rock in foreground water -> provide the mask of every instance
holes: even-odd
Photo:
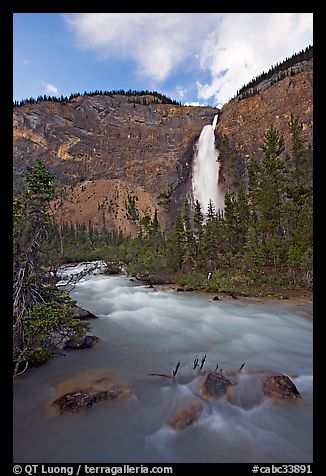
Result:
[[[93,314],[89,311],[82,308],[78,306],[74,306],[71,310],[70,313],[70,317],[71,317],[82,320],[86,320],[93,319],[97,318],[97,316]]]
[[[274,376],[268,376],[264,378],[262,386],[263,391],[266,396],[279,399],[288,399],[286,400],[292,399],[301,398],[301,396],[295,385],[288,376],[284,375],[276,375]]]
[[[66,411],[75,412],[83,409],[92,407],[95,404],[101,401],[108,400],[120,400],[125,397],[123,389],[119,387],[115,387],[108,391],[93,392],[88,389],[74,392],[68,393],[63,396],[55,401],[54,404],[58,406],[62,412]]]
[[[228,393],[230,387],[234,385],[234,383],[220,372],[216,371],[208,373],[200,389],[200,396],[205,399],[215,398],[219,399]]]
[[[203,405],[200,403],[196,403],[192,405],[175,413],[171,420],[169,421],[169,425],[176,430],[180,430],[190,425],[195,422],[198,418],[199,412],[203,409]]]
[[[102,401],[120,401],[130,396],[133,393],[130,387],[120,382],[110,372],[97,372],[92,374],[85,374],[70,380],[63,382],[59,385],[57,393],[52,401],[52,405],[56,406],[61,412],[77,412],[84,409],[90,408],[94,405]]]
[[[64,347],[65,349],[74,350],[84,349],[88,348],[92,348],[100,341],[99,337],[90,335],[79,340],[73,339],[68,340]]]

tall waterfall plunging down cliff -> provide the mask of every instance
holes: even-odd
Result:
[[[192,180],[192,188],[194,201],[198,200],[201,206],[203,214],[205,215],[207,211],[210,198],[215,207],[216,211],[224,209],[224,194],[219,185],[219,172],[220,164],[217,159],[219,154],[215,146],[215,137],[214,132],[218,119],[218,115],[215,115],[212,124],[207,125],[203,128],[198,141],[194,161]]]

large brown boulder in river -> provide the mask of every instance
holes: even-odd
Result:
[[[218,371],[212,371],[207,374],[204,381],[201,386],[199,392],[200,396],[206,400],[210,400],[211,398],[215,398],[219,399],[226,395],[228,395],[231,391],[231,387],[235,384],[222,373]]]
[[[57,389],[56,394],[50,403],[51,407],[55,406],[61,413],[66,412],[75,412],[92,407],[93,405],[102,401],[120,401],[128,397],[132,394],[132,389],[125,384],[119,381],[111,372],[105,371],[92,371],[89,373],[84,373],[72,379],[62,382]]]
[[[295,385],[287,375],[276,375],[274,376],[268,376],[264,378],[262,386],[263,391],[266,396],[279,399],[285,399],[287,400],[301,398],[301,396]]]
[[[203,405],[200,403],[194,403],[194,404],[175,413],[172,418],[168,424],[176,430],[180,430],[190,425],[195,422],[198,418],[198,413],[203,409]]]
[[[117,386],[112,388],[111,390],[97,391],[91,391],[91,389],[79,390],[72,392],[66,394],[55,401],[54,404],[58,406],[62,412],[66,411],[73,412],[79,411],[79,410],[92,407],[96,403],[106,400],[119,400],[125,397],[125,392],[123,388]]]

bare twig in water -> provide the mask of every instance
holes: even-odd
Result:
[[[13,376],[14,378],[18,376],[23,374],[27,369],[28,365],[28,362],[25,362],[25,366],[23,370],[18,373],[16,371],[16,374],[15,372]]]
[[[244,367],[245,366],[245,362],[243,363],[242,364],[239,369],[238,372],[242,372],[241,371]]]
[[[205,356],[202,358],[201,363],[200,370],[202,370],[205,362],[206,360],[206,353]]]
[[[217,362],[216,366],[215,371],[217,371],[219,366]]]
[[[181,363],[179,360],[174,371],[173,372],[173,378],[175,378]]]
[[[193,369],[196,369],[199,364],[199,360],[197,356],[196,356],[193,363]]]

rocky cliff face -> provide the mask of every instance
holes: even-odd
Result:
[[[68,184],[64,218],[76,222],[83,222],[92,219],[95,226],[103,222],[103,216],[105,221],[127,232],[134,233],[136,220],[132,220],[128,215],[128,197],[134,197],[140,217],[145,213],[153,214],[160,193],[165,192],[171,187],[175,189],[172,200],[176,206],[189,181],[193,151],[193,147],[204,125],[211,123],[217,110],[210,107],[183,107],[174,105],[151,103],[151,98],[147,97],[142,98],[148,105],[133,103],[130,97],[117,95],[111,96],[98,95],[78,97],[71,103],[61,103],[46,101],[35,104],[28,104],[14,108],[14,167],[20,174],[38,158],[42,159],[47,165],[64,183]],[[166,221],[164,210],[160,210],[161,221]]]
[[[240,100],[236,98],[223,107],[220,115],[220,119],[216,129],[217,138],[224,134],[228,137],[230,144],[237,154],[246,161],[254,157],[258,158],[262,156],[260,147],[263,141],[264,134],[272,124],[283,134],[286,146],[286,154],[290,149],[289,121],[291,113],[298,117],[303,126],[303,130],[308,144],[312,144],[313,120],[313,100],[312,93],[313,71],[308,69],[292,76],[287,77],[252,97]]]
[[[91,220],[94,226],[106,225],[136,235],[139,219],[146,214],[153,216],[155,206],[159,207],[159,219],[162,226],[171,220],[182,203],[185,195],[191,193],[191,174],[194,146],[204,125],[211,123],[218,109],[209,107],[188,107],[169,104],[156,104],[148,95],[140,99],[148,104],[136,104],[131,97],[119,95],[108,96],[96,95],[78,97],[68,103],[44,101],[39,103],[15,107],[13,115],[14,135],[14,168],[19,175],[39,158],[66,184],[66,196],[60,206],[56,204],[58,220],[63,220],[82,223]],[[223,134],[228,136],[230,144],[244,164],[253,157],[259,157],[264,132],[273,124],[284,134],[286,145],[289,151],[289,132],[288,123],[291,113],[298,116],[303,125],[308,143],[312,143],[312,63],[310,70],[306,64],[304,69],[261,90],[259,94],[247,99],[236,98],[222,108],[216,131],[217,144]],[[170,190],[172,212],[168,216],[158,197]],[[228,177],[227,163],[222,160],[221,175],[222,181]]]

